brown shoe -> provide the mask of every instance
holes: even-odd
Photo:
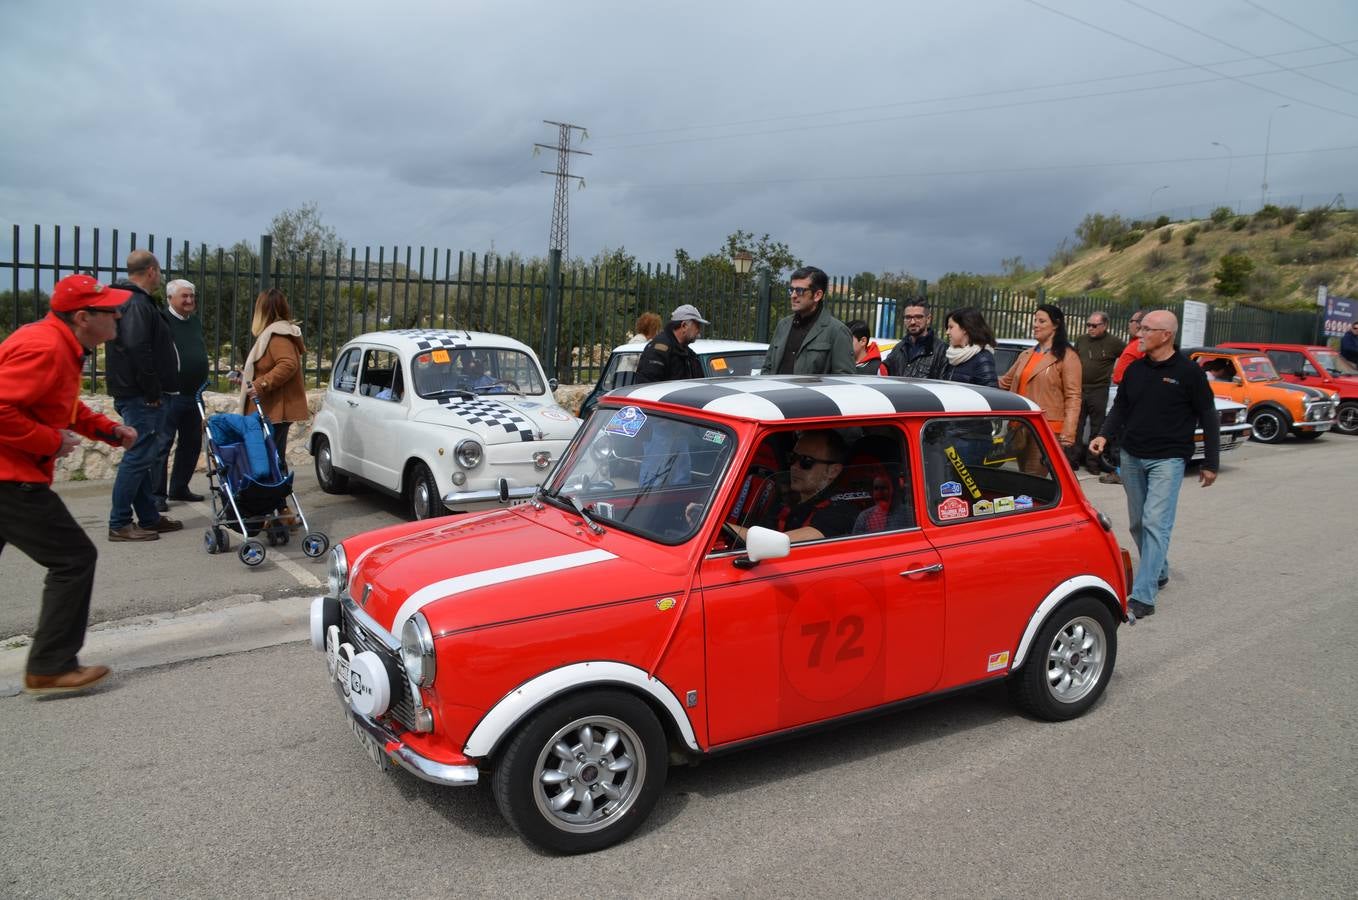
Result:
[[[131,523],[118,529],[109,529],[108,538],[109,542],[130,542],[153,541],[159,539],[159,532],[142,528],[137,525]]]
[[[291,531],[295,531],[301,527],[301,521],[288,505],[284,504],[278,511],[276,521],[280,524],[286,527]]]
[[[109,667],[100,665],[94,666],[81,666],[67,672],[55,675],[45,675],[25,674],[24,683],[24,693],[39,695],[72,693],[89,689],[103,681],[110,673]]]
[[[182,521],[172,519],[166,516],[161,516],[155,523],[150,526],[141,526],[145,529],[158,534],[182,530],[183,526]]]

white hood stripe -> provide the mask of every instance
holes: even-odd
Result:
[[[614,554],[600,548],[576,553],[525,562],[458,576],[433,583],[422,588],[410,595],[397,612],[392,625],[392,634],[399,637],[405,621],[426,605],[440,599],[477,588],[583,566],[616,558]]]

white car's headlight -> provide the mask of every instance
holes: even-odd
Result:
[[[423,615],[417,612],[406,621],[401,632],[401,658],[408,677],[422,687],[429,687],[433,683],[435,672],[435,663],[433,637],[427,621]]]
[[[347,587],[349,573],[347,559],[342,544],[338,544],[330,550],[327,572],[327,584],[330,595],[338,597]]]
[[[464,439],[457,444],[454,451],[454,457],[458,464],[465,468],[474,468],[481,463],[483,456],[483,449],[477,441],[470,439]]]

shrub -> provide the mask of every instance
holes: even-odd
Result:
[[[1160,244],[1165,244],[1169,243],[1173,236],[1173,229],[1166,227],[1159,231],[1159,240]]]
[[[1103,285],[1103,281],[1100,273],[1096,271],[1092,275],[1086,284],[1084,290],[1089,291],[1095,290]]]
[[[1196,287],[1204,284],[1211,278],[1206,270],[1202,268],[1194,268],[1188,275],[1186,279],[1188,285]]]
[[[1275,269],[1260,267],[1252,272],[1247,278],[1246,293],[1249,299],[1255,302],[1263,303],[1277,298],[1281,279]]]
[[[1147,254],[1146,261],[1146,266],[1149,271],[1156,271],[1165,268],[1170,262],[1168,255],[1162,250],[1158,249],[1154,249]]]
[[[1129,229],[1127,221],[1117,214],[1106,216],[1101,213],[1091,213],[1086,215],[1074,231],[1080,242],[1080,248],[1102,246]]]
[[[1245,291],[1250,275],[1254,268],[1253,262],[1242,253],[1227,253],[1221,257],[1216,274],[1215,290],[1218,295],[1229,297],[1238,296]]]
[[[1210,216],[1211,221],[1216,224],[1223,224],[1233,216],[1234,214],[1230,207],[1226,206],[1219,206],[1213,210]]]
[[[1208,260],[1208,255],[1206,251],[1200,249],[1190,250],[1185,252],[1184,259],[1191,265],[1196,267],[1204,265]]]
[[[1148,279],[1138,276],[1129,282],[1121,297],[1122,301],[1134,308],[1153,308],[1161,306],[1164,299],[1162,290]]]
[[[1299,214],[1299,208],[1294,205],[1290,205],[1281,208],[1279,217],[1281,224],[1290,224],[1296,221]]]
[[[1140,242],[1144,238],[1145,234],[1142,230],[1131,230],[1119,235],[1112,240],[1109,245],[1112,252],[1119,252]]]
[[[1332,270],[1322,269],[1316,269],[1311,271],[1304,280],[1304,284],[1307,289],[1313,291],[1323,284],[1334,284],[1339,275]]]
[[[1298,217],[1296,224],[1296,231],[1313,232],[1320,233],[1330,216],[1330,210],[1325,207],[1315,207]]]
[[[1239,216],[1232,221],[1230,226],[1232,231],[1242,231],[1249,223],[1248,217],[1243,216]]]
[[[1162,228],[1170,224],[1171,220],[1167,215],[1161,215],[1155,220],[1154,225],[1155,228]]]
[[[1258,221],[1279,220],[1281,217],[1281,211],[1279,207],[1273,204],[1267,204],[1254,214],[1254,219]]]
[[[1192,246],[1196,241],[1201,229],[1199,226],[1193,226],[1185,231],[1182,239],[1185,246]]]
[[[1334,258],[1346,258],[1358,255],[1358,237],[1353,234],[1342,234],[1329,243],[1330,255]]]

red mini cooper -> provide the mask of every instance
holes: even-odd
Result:
[[[310,628],[356,735],[381,768],[396,763],[431,783],[466,786],[488,777],[504,817],[531,843],[567,854],[601,849],[625,838],[646,818],[663,788],[669,765],[840,719],[882,713],[952,690],[1005,679],[1019,705],[1037,718],[1062,721],[1085,713],[1101,696],[1113,672],[1130,566],[1106,519],[1089,504],[1037,406],[1013,393],[958,384],[874,377],[752,377],[637,385],[604,396],[545,484],[526,503],[485,513],[406,524],[353,537],[332,550],[328,593],[313,603]]]

